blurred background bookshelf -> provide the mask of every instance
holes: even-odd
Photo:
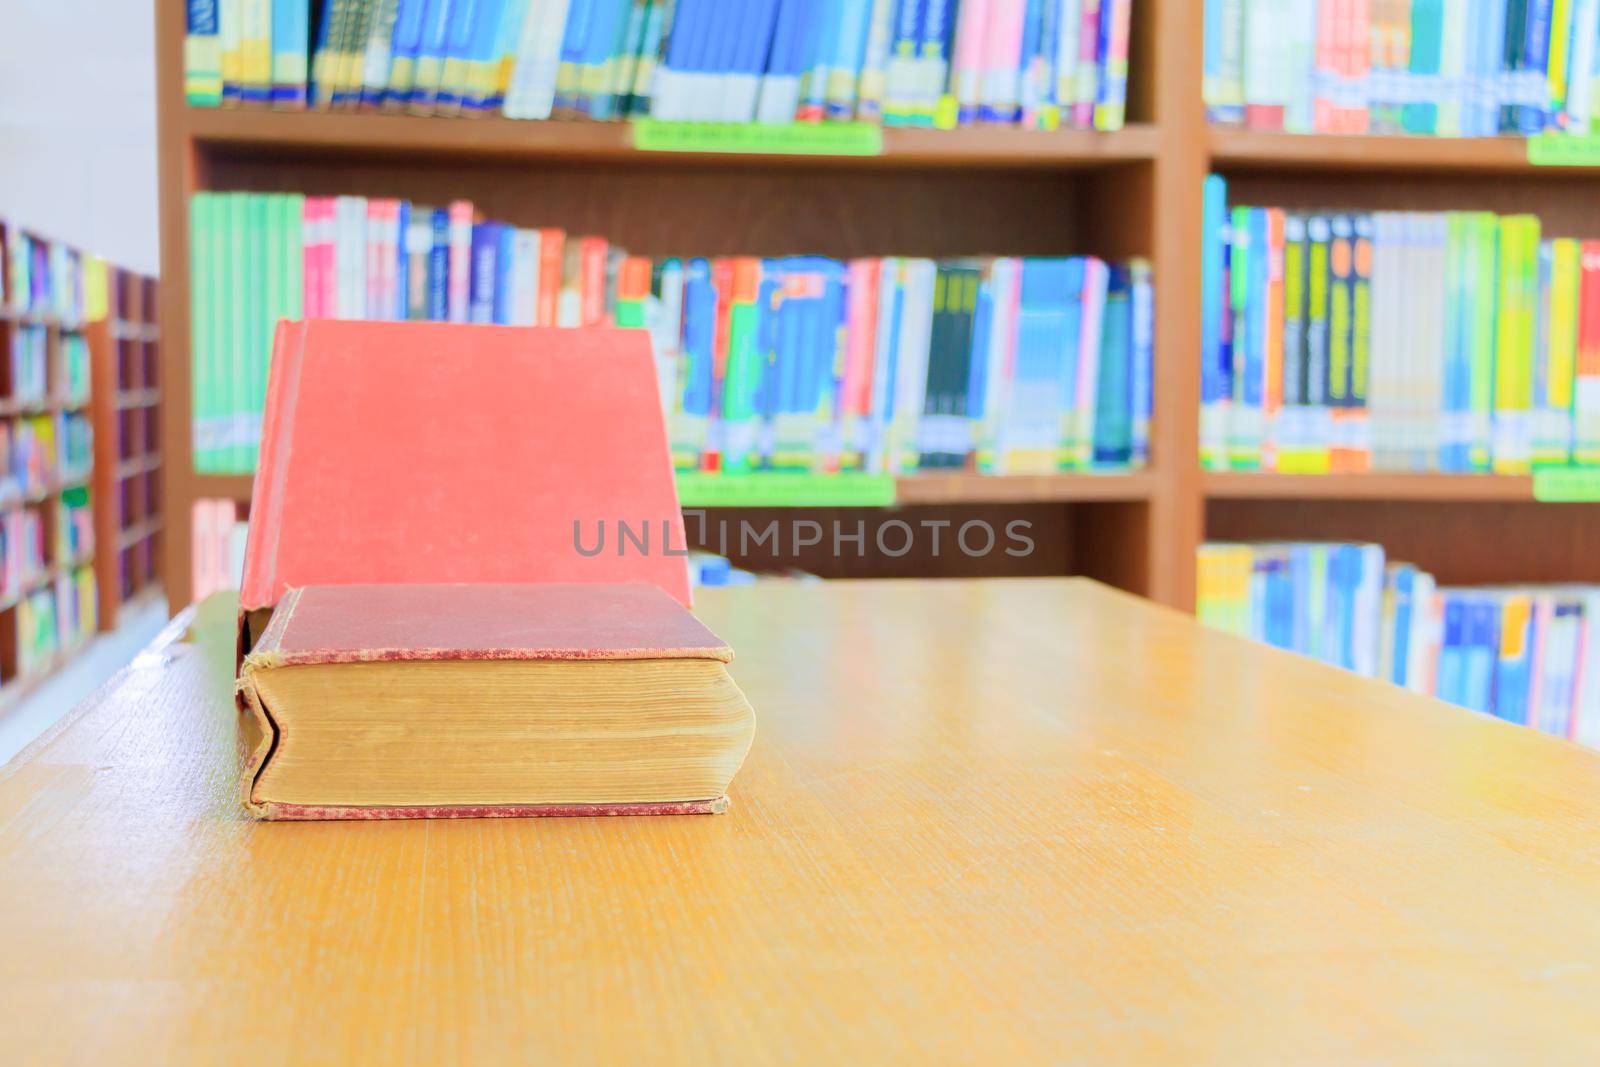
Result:
[[[84,648],[97,629],[110,629],[113,620],[101,614],[97,572],[114,553],[100,528],[106,489],[97,480],[109,469],[96,463],[95,440],[115,440],[114,425],[101,422],[95,364],[114,358],[119,335],[153,364],[154,282],[135,280],[101,260],[13,223],[0,221],[0,351],[6,354],[0,379],[0,709],[11,706]],[[125,287],[138,292],[132,321],[124,320]]]
[[[892,125],[882,129],[882,151],[868,156],[644,151],[630,122],[523,121],[492,114],[461,120],[389,114],[190,106],[185,102],[182,10],[157,15],[166,409],[165,544],[168,576],[191,575],[194,501],[229,499],[248,515],[249,474],[196,472],[191,430],[191,196],[199,192],[389,197],[438,206],[466,198],[486,217],[524,227],[559,227],[570,235],[596,234],[640,256],[959,256],[1094,255],[1112,263],[1137,257],[1154,262],[1152,286],[1160,294],[1164,269],[1179,288],[1185,244],[1177,221],[1203,171],[1199,141],[1175,144],[1164,135],[1157,113],[1188,108],[1199,56],[1154,31],[1177,20],[1199,26],[1188,4],[1154,1],[1132,4],[1125,111],[1112,129],[1030,129],[989,125],[944,129]],[[1025,518],[1034,523],[1040,549],[1026,561],[940,556],[784,559],[784,565],[828,575],[1083,573],[1176,603],[1191,598],[1180,575],[1193,569],[1155,529],[1181,525],[1184,436],[1174,411],[1151,417],[1151,464],[1141,469],[990,475],[971,470],[914,471],[896,478],[888,502],[843,510],[800,502],[781,511],[878,523],[895,516],[934,523]],[[1171,381],[1181,374],[1180,331],[1156,325],[1153,377]],[[1171,226],[1156,223],[1161,187],[1180,189]],[[768,515],[761,505],[715,508],[710,517]],[[167,584],[173,605],[187,603],[189,590],[174,578]],[[1155,394],[1158,410],[1180,399]]]
[[[107,272],[107,315],[87,327],[92,361],[94,420],[98,431],[94,445],[97,555],[96,570],[102,629],[113,630],[124,605],[158,593],[160,582],[161,499],[160,366],[159,287],[156,279],[111,266]]]
[[[1547,232],[1588,238],[1596,178],[1586,166],[1540,166],[1531,146],[1542,138],[1582,135],[1565,100],[1512,113],[1514,132],[1448,137],[1449,109],[1406,111],[1421,96],[1371,97],[1362,126],[1341,113],[1337,133],[1313,116],[1304,132],[1290,132],[1291,81],[1265,82],[1238,58],[1239,121],[1217,121],[1207,37],[1216,15],[1234,9],[1241,50],[1256,18],[1302,17],[1318,5],[1135,0],[1131,9],[1125,122],[1113,129],[1031,129],[981,123],[948,129],[888,125],[877,155],[785,155],[642,150],[632,124],[579,119],[519,120],[492,113],[457,119],[362,111],[192,107],[184,102],[182,11],[158,14],[165,353],[167,463],[164,500],[168,573],[191,574],[192,502],[222,498],[248,516],[249,474],[195,472],[190,434],[190,197],[199,191],[395,197],[436,204],[468,197],[485,215],[523,226],[559,226],[570,234],[597,233],[638,254],[883,256],[1073,255],[1150,261],[1154,295],[1154,391],[1148,466],[1130,471],[986,475],[970,469],[902,473],[873,505],[711,502],[708,518],[804,513],[866,522],[1028,518],[1040,547],[1025,563],[922,558],[804,559],[799,568],[820,575],[1087,573],[1188,611],[1195,605],[1197,549],[1208,540],[1327,538],[1376,541],[1448,582],[1592,580],[1596,570],[1586,532],[1600,513],[1594,504],[1536,502],[1529,474],[1363,471],[1313,475],[1201,468],[1202,184],[1209,173],[1227,180],[1229,204],[1274,204],[1291,210],[1400,211],[1469,210],[1536,214]],[[1347,4],[1355,67],[1330,72],[1343,85],[1392,85],[1415,71],[1423,88],[1448,83],[1460,40],[1440,38],[1440,69],[1432,70],[1424,31],[1399,59],[1398,10],[1426,31],[1438,5],[1410,4],[1364,14]],[[1298,23],[1284,38],[1291,62],[1310,61]],[[181,583],[168,586],[174,605],[188,599]],[[1547,55],[1545,83],[1558,81]]]

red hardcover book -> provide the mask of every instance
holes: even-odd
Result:
[[[754,731],[754,713],[725,669],[732,652],[673,598],[652,585],[474,585],[313,585],[287,593],[241,671],[240,694],[246,708],[243,794],[252,813],[267,819],[321,819],[714,813],[726,809],[726,789],[747,753]]]
[[[317,584],[467,582],[649,583],[687,605],[690,600],[684,534],[648,338],[643,331],[317,320],[279,325],[272,359],[240,601],[243,614],[270,608],[292,587]],[[618,523],[626,523],[634,538],[619,538]]]

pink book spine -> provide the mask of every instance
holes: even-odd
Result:
[[[1100,12],[1101,0],[1083,0],[1079,33],[1077,75],[1071,113],[1071,124],[1073,128],[1087,129],[1093,126],[1094,101],[1097,87]]]
[[[967,0],[959,7],[957,32],[955,36],[951,79],[958,107],[958,122],[963,125],[977,121],[982,90],[984,57],[986,53],[985,37],[989,22],[988,11],[991,4],[998,4],[1002,0]]]
[[[448,300],[448,317],[450,322],[467,322],[469,317],[471,239],[474,210],[471,201],[457,200],[449,204]]]
[[[1018,339],[1017,325],[1020,321],[1020,298],[1023,263],[1022,259],[1013,257],[1011,283],[1005,295],[1007,306],[1006,313],[1010,328],[1006,331],[1002,367],[1002,377],[1005,387],[1004,395],[1009,395],[1011,383],[1014,379]]]
[[[1371,59],[1370,36],[1370,0],[1345,0],[1349,25],[1348,81],[1347,90],[1349,97],[1345,111],[1344,133],[1366,133],[1369,127],[1368,89],[1367,85]]]
[[[1546,641],[1551,605],[1548,599],[1537,596],[1532,603],[1531,622],[1533,633],[1529,675],[1529,689],[1524,710],[1524,724],[1536,728],[1540,727],[1541,705],[1543,694],[1542,677],[1546,652]]]
[[[334,197],[325,198],[321,219],[319,247],[322,264],[321,274],[323,294],[321,300],[325,318],[337,318],[338,302],[337,245],[338,239],[337,202]]]
[[[302,225],[302,304],[304,317],[308,319],[324,316],[321,306],[320,265],[317,248],[320,231],[319,227],[321,197],[306,197],[303,204]]]
[[[384,217],[384,242],[382,250],[382,264],[384,287],[383,317],[389,321],[397,321],[403,318],[400,296],[400,281],[398,272],[400,235],[399,226],[400,205],[398,199],[386,201]]]
[[[1336,128],[1334,97],[1337,79],[1341,72],[1337,57],[1341,22],[1339,12],[1340,0],[1324,0],[1318,5],[1315,41],[1313,115],[1313,129],[1320,133],[1334,132]]]
[[[370,319],[382,319],[385,304],[383,289],[383,247],[385,200],[372,199],[367,206],[366,257],[366,279],[365,318]]]
[[[980,111],[980,118],[987,123],[1014,124],[1018,118],[1020,64],[1026,0],[991,0]]]
[[[877,261],[869,259],[851,260],[848,267],[848,285],[846,361],[841,389],[841,410],[853,415],[866,415],[870,401],[870,388],[872,357],[875,342]]]

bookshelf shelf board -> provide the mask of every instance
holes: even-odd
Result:
[[[154,535],[161,530],[162,524],[159,516],[152,517],[124,530],[118,537],[118,551],[125,550]]]
[[[160,399],[160,389],[149,389],[121,391],[115,395],[115,407],[119,409],[128,409],[148,407],[156,405]]]
[[[1031,503],[1089,501],[1134,501],[1148,499],[1155,484],[1155,478],[1147,472],[1098,474],[1076,473],[1033,475],[986,475],[966,473],[909,475],[896,480],[896,504],[915,504]]]
[[[1098,166],[1153,159],[1160,140],[1156,128],[1137,124],[1112,132],[1064,130],[1050,132],[999,128],[947,130],[894,128],[885,130],[882,156],[720,155],[704,153],[643,152],[634,148],[631,127],[625,122],[529,121],[492,117],[470,119],[378,114],[293,113],[261,110],[184,108],[185,133],[204,149],[221,152],[257,149],[294,149],[350,157],[356,154],[393,157],[429,156],[632,161],[651,164],[669,160],[711,165],[719,158],[747,164],[758,161],[789,169],[809,162],[834,166],[865,167],[972,165],[1037,169]]]
[[[1215,167],[1225,171],[1283,171],[1298,170],[1333,171],[1543,174],[1547,176],[1569,178],[1587,173],[1583,168],[1536,167],[1528,161],[1526,139],[1518,137],[1490,138],[1452,138],[1386,135],[1308,135],[1216,128],[1209,130],[1211,157]]]
[[[232,474],[196,473],[189,478],[194,499],[223,499],[245,502],[250,500],[253,487],[253,474]]]
[[[123,460],[117,464],[115,476],[118,481],[155,470],[161,465],[161,456],[158,452]]]
[[[1484,474],[1404,474],[1386,473],[1302,475],[1248,472],[1216,472],[1202,475],[1202,489],[1207,499],[1361,500],[1475,502],[1512,502],[1533,500],[1531,477]]]

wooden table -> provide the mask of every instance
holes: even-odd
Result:
[[[6,1062],[189,1063],[999,1063],[1524,1063],[1595,1062],[1600,1035],[1600,757],[1578,747],[1200,628],[1187,619],[1083,581],[788,584],[705,591],[699,613],[739,651],[733,667],[761,721],[726,817],[356,824],[253,824],[235,795],[227,603],[208,604],[186,637],[180,624],[64,725],[0,772],[0,1052]]]

